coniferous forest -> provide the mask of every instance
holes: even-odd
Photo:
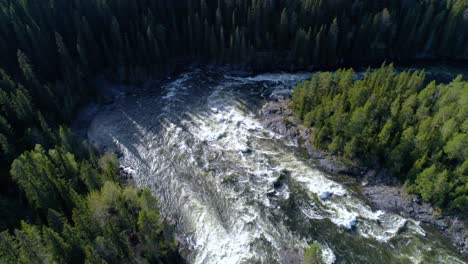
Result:
[[[459,61],[468,60],[468,2],[464,0],[409,0],[387,1],[365,0],[179,0],[47,0],[2,0],[0,6],[0,227],[0,263],[173,263],[178,257],[171,226],[160,217],[156,201],[150,192],[130,187],[120,181],[118,160],[114,155],[99,153],[86,143],[80,142],[67,127],[81,104],[96,96],[91,80],[100,75],[122,82],[138,82],[149,76],[167,77],[179,66],[192,63],[227,64],[258,70],[308,70],[380,63],[384,61],[409,62],[421,59]],[[373,73],[368,72],[362,80],[354,80],[353,70],[340,70],[334,74],[324,72],[298,87],[294,94],[293,109],[305,125],[314,127],[313,141],[315,146],[370,165],[384,165],[406,182],[407,189],[439,207],[466,212],[468,192],[468,110],[467,83],[460,77],[445,85],[432,82],[425,87],[424,72],[405,72],[395,75],[391,66],[385,66]]]
[[[305,125],[313,127],[312,142],[316,147],[338,154],[349,160],[358,160],[363,164],[373,167],[383,166],[406,182],[406,186],[409,191],[420,195],[424,200],[441,207],[466,211],[468,204],[468,102],[468,84],[459,76],[448,84],[437,84],[434,80],[424,87],[425,71],[409,71],[396,74],[392,65],[384,66],[374,72],[368,71],[362,79],[356,81],[354,70],[339,70],[332,74],[328,72],[317,74],[310,80],[298,86],[293,93],[292,108],[297,116]]]

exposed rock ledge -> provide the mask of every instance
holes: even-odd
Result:
[[[310,129],[302,126],[289,108],[290,100],[290,96],[280,95],[272,95],[270,102],[266,103],[261,111],[262,121],[265,126],[271,130],[295,140],[299,145],[306,148],[311,157],[317,160],[319,166],[326,171],[332,173],[346,174],[358,178],[362,183],[361,191],[375,209],[380,209],[397,213],[405,217],[409,217],[435,228],[451,240],[454,246],[463,254],[468,254],[468,225],[466,219],[460,219],[456,216],[450,215],[437,215],[431,205],[424,202],[416,196],[407,194],[403,189],[402,185],[384,171],[377,173],[375,171],[355,165],[345,165],[335,156],[325,152],[319,151],[313,148],[310,142]]]

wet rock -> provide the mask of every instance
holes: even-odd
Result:
[[[121,179],[123,183],[127,183],[133,179],[133,175],[132,174],[129,170],[128,168],[120,167],[119,170],[119,174]]]
[[[321,200],[325,201],[330,199],[333,195],[334,194],[328,191],[324,191],[326,192],[321,193],[319,196]]]
[[[276,193],[277,193],[275,189],[272,189],[268,190],[266,194],[267,194],[268,197],[272,197],[276,195]]]
[[[447,228],[448,226],[446,222],[442,220],[438,220],[434,222],[436,223],[435,224],[437,228],[443,230]]]
[[[279,105],[271,104],[267,104],[263,109],[263,113],[267,115],[269,115],[281,113],[281,107]]]
[[[273,187],[276,189],[282,188],[280,187],[284,184],[280,181],[277,181],[273,183]]]
[[[319,163],[320,167],[328,172],[332,173],[341,174],[353,174],[353,170],[348,167],[342,165],[333,160],[324,158],[319,159]]]
[[[286,125],[282,119],[282,117],[272,117],[272,118],[265,120],[263,123],[267,128],[275,132],[283,135],[287,134],[288,130],[287,126]]]
[[[298,264],[304,263],[304,252],[303,250],[285,249],[281,249],[279,253],[280,256],[279,263]]]
[[[282,169],[279,173],[279,177],[273,182],[273,188],[276,190],[280,190],[284,188],[284,186],[288,185],[289,181],[289,175],[287,171],[283,170]]]
[[[246,154],[250,154],[254,151],[252,149],[247,147],[247,148],[242,149],[241,152],[241,153]]]
[[[349,225],[350,228],[348,229],[352,229],[356,227],[357,223],[357,218],[354,218],[349,224]]]
[[[406,194],[400,187],[383,186],[368,186],[363,188],[362,192],[370,201],[374,208],[397,213],[406,217],[410,217],[425,224],[430,225],[437,229],[451,240],[452,242],[461,252],[468,253],[468,232],[466,228],[466,223],[452,216],[446,215],[435,215],[434,210],[430,204],[424,202],[419,198],[415,196]]]
[[[217,135],[216,140],[220,140],[224,138],[225,136],[226,138],[227,133],[225,132],[223,133],[219,133],[221,134]]]

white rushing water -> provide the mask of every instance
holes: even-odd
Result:
[[[123,97],[100,111],[91,124],[88,135],[94,143],[122,153],[121,164],[133,176],[137,186],[152,189],[160,200],[163,214],[176,220],[178,234],[190,248],[189,263],[301,263],[304,249],[312,242],[321,243],[323,262],[358,263],[409,263],[422,261],[429,263],[463,263],[438,240],[426,237],[426,232],[415,222],[387,212],[373,210],[354,192],[331,176],[320,171],[293,143],[263,127],[258,117],[263,98],[275,93],[289,93],[295,84],[310,77],[312,74],[267,74],[244,78],[212,72],[192,71],[154,89],[163,91]]]

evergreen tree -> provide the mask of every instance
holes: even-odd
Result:
[[[426,201],[434,203],[438,207],[465,211],[467,206],[466,171],[463,163],[468,157],[468,130],[463,128],[467,118],[466,103],[468,96],[468,83],[463,81],[461,76],[454,79],[450,84],[444,85],[431,82],[424,88],[425,71],[394,73],[393,65],[383,66],[373,72],[368,71],[362,79],[353,80],[353,71],[337,70],[332,77],[330,73],[315,74],[311,80],[297,86],[293,93],[292,108],[298,118],[313,129],[312,142],[315,146],[344,156],[345,159],[357,161],[367,166],[387,168],[406,182],[409,191],[420,195]]]

